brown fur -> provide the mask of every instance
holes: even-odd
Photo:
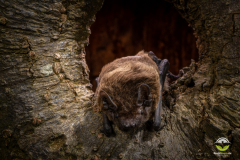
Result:
[[[112,101],[117,105],[117,113],[129,119],[136,117],[136,104],[138,93],[138,89],[141,84],[146,84],[150,87],[153,98],[153,105],[151,109],[151,114],[149,118],[153,116],[152,112],[153,113],[157,107],[159,99],[160,93],[160,81],[158,68],[155,62],[144,51],[140,51],[137,55],[125,57],[117,59],[103,67],[101,72],[99,76],[99,84],[96,91],[95,96],[96,96],[97,104],[101,111],[103,106],[102,103],[102,99],[100,96],[100,91],[104,91],[108,93],[112,97]],[[115,121],[109,116],[108,116],[110,120]]]

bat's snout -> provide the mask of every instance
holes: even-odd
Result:
[[[119,128],[120,130],[127,131],[131,130],[140,126],[141,122],[140,124],[140,120],[139,122],[135,120],[127,120],[129,121],[124,121],[123,123],[123,120],[121,124],[120,122]]]

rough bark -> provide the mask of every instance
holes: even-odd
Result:
[[[94,20],[94,16],[103,3],[97,0],[87,1],[80,0],[72,1],[46,1],[42,2],[34,1],[15,0],[8,1],[0,0],[0,67],[1,71],[0,78],[1,82],[0,87],[0,154],[2,159],[116,159],[120,158],[125,159],[218,159],[212,152],[216,151],[214,143],[219,137],[226,137],[232,142],[230,159],[239,159],[240,147],[240,126],[239,95],[240,91],[239,58],[239,25],[240,2],[223,0],[214,1],[204,0],[171,0],[184,18],[190,23],[196,32],[198,49],[200,55],[198,65],[193,61],[189,68],[185,68],[186,74],[171,86],[170,92],[165,95],[163,120],[168,124],[159,132],[150,131],[143,128],[130,133],[123,133],[115,127],[116,137],[107,138],[100,133],[101,121],[101,115],[93,110],[91,101],[92,93],[88,78],[88,69],[86,65],[84,46],[88,43],[89,29]]]
[[[51,0],[42,2],[38,1],[19,0],[8,1],[2,0],[0,3],[1,16],[0,27],[1,36],[0,43],[0,56],[1,75],[0,99],[1,105],[0,112],[1,144],[0,157],[4,159],[65,159],[78,157],[79,148],[84,141],[76,138],[84,134],[80,132],[81,126],[85,126],[81,121],[88,123],[83,115],[87,113],[91,103],[92,92],[88,77],[89,71],[85,61],[85,51],[84,47],[88,44],[88,39],[90,31],[90,26],[94,21],[95,14],[101,7],[103,1],[65,1]]]

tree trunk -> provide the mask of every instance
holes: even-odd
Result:
[[[191,24],[195,31],[199,53],[199,63],[192,62],[189,68],[184,68],[186,74],[172,85],[169,92],[164,98],[162,119],[166,125],[161,131],[157,132],[142,128],[130,133],[123,133],[113,126],[117,136],[108,138],[100,132],[102,118],[100,113],[96,112],[92,106],[93,93],[88,78],[89,71],[85,61],[85,45],[87,45],[90,32],[90,26],[94,21],[94,16],[101,7],[103,0],[71,0],[67,1],[47,0],[42,2],[23,0],[12,0],[8,1],[0,0],[0,135],[0,155],[1,159],[100,159],[208,159],[216,159],[220,158],[239,159],[240,155],[240,112],[239,103],[240,83],[239,67],[240,58],[239,49],[240,43],[239,39],[240,33],[240,2],[223,0],[214,1],[204,0],[170,0],[179,11],[182,16]],[[221,137],[227,138],[232,142],[229,151],[232,155],[216,155],[212,153],[217,151],[214,142]]]

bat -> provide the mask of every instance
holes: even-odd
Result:
[[[129,56],[117,59],[103,67],[99,76],[96,80],[97,84],[97,88],[95,93],[97,106],[99,107],[102,112],[103,118],[103,126],[100,130],[107,136],[111,136],[114,132],[112,126],[112,121],[121,131],[127,131],[136,127],[140,127],[149,120],[153,120],[153,127],[155,131],[159,131],[161,128],[161,116],[160,114],[162,102],[162,94],[164,89],[167,90],[168,83],[164,83],[166,78],[168,82],[174,80],[182,76],[183,72],[179,73],[179,75],[175,76],[168,71],[170,65],[167,59],[162,60],[157,58],[153,52],[147,52],[141,51],[134,56]]]

